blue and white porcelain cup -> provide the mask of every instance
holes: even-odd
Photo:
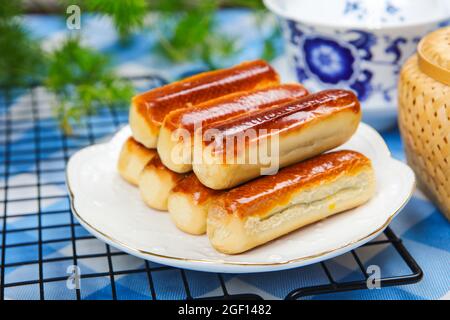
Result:
[[[264,0],[266,6],[279,17],[285,40],[285,48],[290,72],[294,72],[297,79],[313,92],[329,88],[347,88],[355,91],[361,101],[363,110],[363,120],[381,131],[396,125],[397,107],[397,87],[398,75],[402,65],[415,51],[418,41],[427,33],[450,22],[450,0]]]

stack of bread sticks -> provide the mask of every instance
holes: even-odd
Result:
[[[266,61],[256,60],[242,63],[230,68],[202,73],[135,96],[132,100],[129,119],[132,135],[123,145],[118,162],[118,171],[125,180],[139,188],[143,201],[151,208],[168,212],[172,220],[179,229],[190,234],[199,235],[207,233],[212,246],[220,252],[228,254],[242,253],[302,227],[363,204],[371,198],[375,191],[375,178],[370,160],[359,152],[348,150],[329,152],[346,142],[355,132],[361,119],[361,111],[358,99],[351,91],[336,89],[312,93],[299,84],[281,84],[277,72]]]

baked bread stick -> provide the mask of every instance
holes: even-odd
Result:
[[[171,191],[168,198],[168,209],[171,219],[179,229],[190,234],[199,235],[206,233],[206,222],[209,205],[215,197],[222,193],[222,191],[217,191],[206,187],[200,183],[195,174],[191,173],[185,178],[180,181]]]
[[[216,198],[209,207],[207,222],[207,233],[212,246],[221,253],[234,254],[241,253],[305,226],[335,214],[358,206],[368,201],[373,195],[375,191],[375,179],[370,160],[361,154],[353,151],[338,151],[321,155],[283,169],[276,175],[262,177],[229,191]]]
[[[130,137],[127,139],[122,147],[119,157],[118,164],[118,171],[121,177],[130,183],[136,186],[138,185],[139,176],[142,171],[146,165],[157,153],[155,149],[148,149]]]
[[[275,173],[278,168],[282,168],[314,156],[334,148],[344,143],[351,137],[358,127],[361,117],[360,105],[357,98],[351,91],[341,90],[325,90],[288,103],[252,113],[247,116],[233,118],[220,123],[205,127],[200,138],[196,132],[196,138],[200,143],[194,142],[194,153],[193,170],[201,182],[207,187],[218,190],[231,188],[262,175]],[[208,137],[209,131],[214,133]]]
[[[145,167],[141,173],[139,179],[139,187],[141,196],[144,202],[151,208],[163,211],[167,211],[168,207],[167,208],[168,197],[171,190],[179,181],[185,177],[185,175],[176,173],[168,169],[163,165],[158,156],[155,156]]]

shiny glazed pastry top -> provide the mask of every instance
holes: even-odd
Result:
[[[227,145],[226,141],[233,140],[232,137],[244,134],[249,129],[256,133],[256,139],[264,129],[270,131],[265,137],[271,137],[270,130],[275,130],[276,134],[287,134],[293,131],[297,131],[307,126],[312,122],[322,121],[322,119],[342,111],[351,111],[356,114],[360,114],[360,105],[358,99],[352,91],[332,89],[308,95],[293,102],[289,102],[264,110],[259,111],[246,116],[230,119],[214,125],[206,126],[203,131],[204,133],[211,129],[215,129],[215,137],[223,138],[222,142],[217,139],[203,139],[204,145],[213,147],[213,153],[220,153],[224,151],[223,148]]]
[[[170,129],[182,128],[188,130],[192,133],[195,125],[199,125],[203,126],[221,121],[237,116],[242,115],[247,112],[260,110],[278,104],[285,103],[305,96],[309,93],[304,87],[299,84],[282,84],[252,91],[235,93],[204,102],[188,109],[182,109],[171,112],[164,120],[164,126]]]
[[[324,154],[285,168],[281,170],[275,175],[262,177],[233,189],[215,199],[215,205],[221,207],[225,212],[239,216],[241,218],[258,215],[262,217],[273,209],[278,206],[282,207],[288,204],[294,191],[300,189],[313,189],[322,185],[326,182],[334,179],[343,174],[347,175],[358,174],[363,167],[371,167],[371,163],[369,159],[363,155],[355,151],[343,150]]]
[[[242,63],[231,68],[207,72],[196,75],[149,91],[133,97],[133,104],[153,122],[160,125],[167,114],[174,110],[190,106],[231,93],[259,88],[279,83],[278,75],[269,64],[261,60]]]

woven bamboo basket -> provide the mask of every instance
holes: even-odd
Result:
[[[402,68],[399,84],[399,124],[408,162],[415,172],[421,189],[437,204],[450,221],[450,26],[436,31],[425,37],[419,44],[417,54],[410,58]]]

